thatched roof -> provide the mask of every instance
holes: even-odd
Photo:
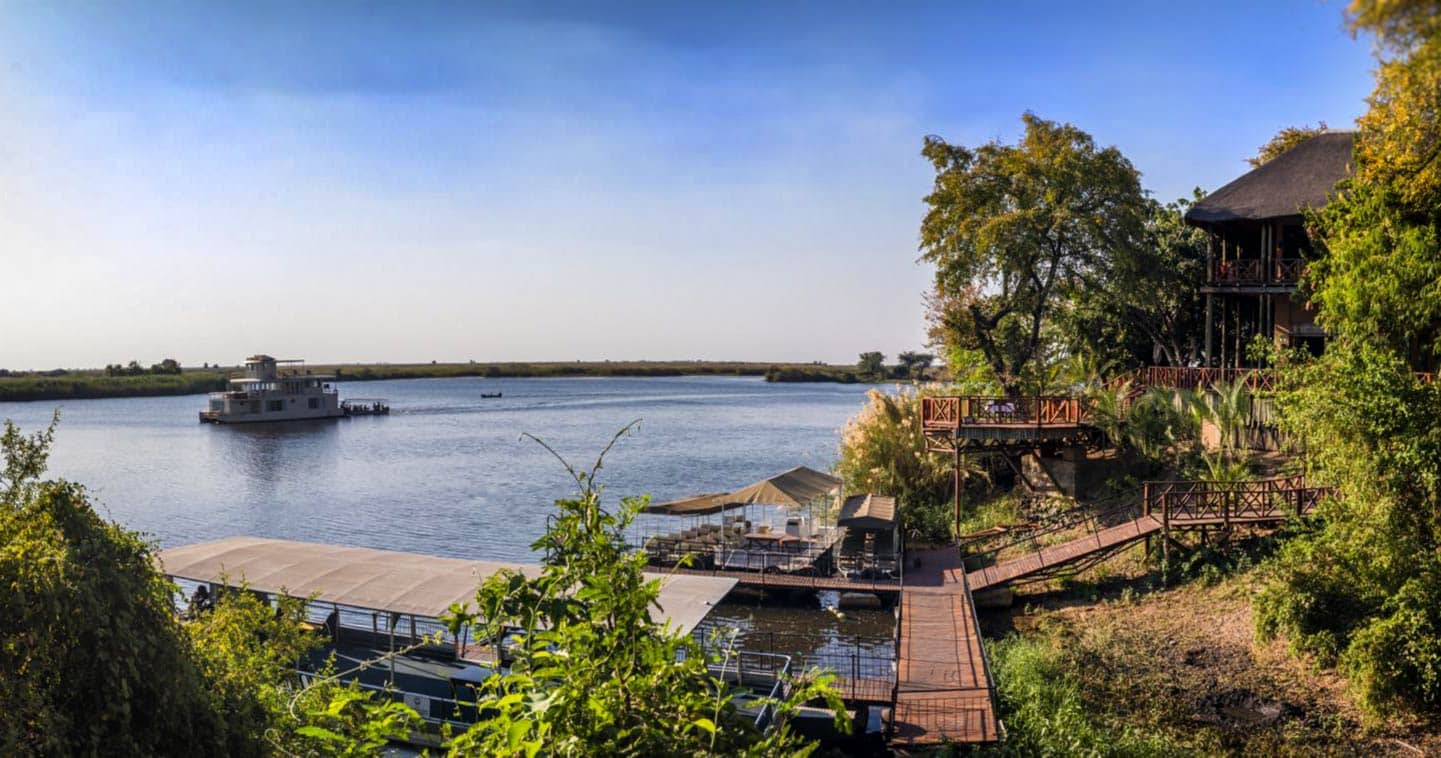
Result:
[[[1350,174],[1352,163],[1354,132],[1340,131],[1316,135],[1218,189],[1189,209],[1184,218],[1191,223],[1213,223],[1240,220],[1258,220],[1297,215],[1305,208],[1324,207],[1336,183]]]

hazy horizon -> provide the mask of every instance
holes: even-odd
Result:
[[[1217,187],[1247,170],[1244,160],[1281,127],[1322,122],[1349,129],[1371,88],[1369,41],[1345,33],[1339,3],[1183,6],[1035,3],[992,8],[874,5],[471,4],[107,3],[95,5],[9,1],[0,10],[0,87],[9,116],[0,120],[1,368],[92,368],[119,361],[235,364],[255,351],[316,362],[698,360],[853,363],[860,351],[922,349],[928,268],[915,264],[917,232],[933,173],[918,152],[927,133],[968,145],[1018,136],[1022,111],[1073,123],[1127,154],[1162,201]]]

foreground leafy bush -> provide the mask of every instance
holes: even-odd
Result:
[[[171,583],[156,571],[150,546],[140,537],[98,517],[82,486],[64,481],[40,481],[51,432],[26,437],[8,422],[2,443],[6,469],[0,480],[0,705],[0,754],[7,755],[246,755],[262,753],[257,725],[244,713],[228,713],[224,696],[212,691],[173,611]]]

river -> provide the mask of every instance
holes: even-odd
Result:
[[[680,377],[672,378],[418,379],[341,384],[342,397],[386,397],[393,408],[391,416],[278,424],[220,426],[197,423],[204,396],[0,403],[0,416],[30,430],[42,427],[57,406],[61,412],[49,473],[85,484],[105,515],[156,540],[162,548],[237,534],[334,543],[466,558],[534,562],[528,546],[542,533],[555,499],[576,491],[559,461],[526,434],[540,438],[577,467],[588,467],[615,432],[635,420],[641,425],[612,449],[599,478],[611,503],[621,496],[651,494],[658,500],[733,489],[799,464],[827,470],[835,460],[839,427],[862,406],[866,385],[772,384],[750,377]],[[745,631],[784,632],[826,626],[826,638],[869,637],[889,625],[888,614],[851,613],[844,624],[825,613],[770,613],[741,606],[721,610]],[[480,394],[497,392],[504,397],[484,400]]]

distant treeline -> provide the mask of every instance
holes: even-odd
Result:
[[[470,377],[501,378],[560,377],[656,377],[706,375],[725,376],[763,376],[771,382],[858,382],[855,369],[824,364],[778,364],[735,362],[629,362],[624,361],[578,362],[377,364],[308,365],[303,370],[315,373],[333,373],[340,382],[425,378]],[[229,377],[239,375],[240,368],[207,367],[199,369],[184,369],[169,359],[146,370],[133,360],[129,366],[113,364],[102,370],[0,371],[0,402],[197,394],[223,390]]]

